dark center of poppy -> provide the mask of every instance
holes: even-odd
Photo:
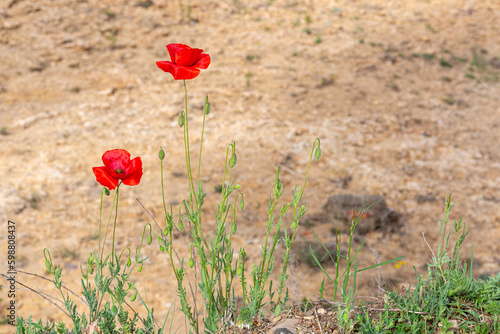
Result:
[[[122,173],[122,169],[116,169],[115,172],[118,173]]]

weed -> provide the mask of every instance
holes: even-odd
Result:
[[[138,3],[137,6],[139,6],[145,9],[147,9],[153,5],[154,4],[153,1],[147,0],[149,1],[143,1]]]
[[[251,72],[247,72],[245,75],[246,82],[246,86],[249,87],[251,86],[251,82],[252,74]]]
[[[108,19],[112,19],[116,18],[116,13],[112,11],[108,10],[104,10],[106,11],[104,12]]]
[[[322,37],[320,33],[316,38],[315,41],[316,44],[320,44],[322,41]]]
[[[452,97],[448,97],[444,99],[444,102],[449,105],[454,105],[456,102],[454,98]]]
[[[426,60],[431,60],[435,58],[435,54],[423,53],[421,54],[422,58],[424,58]]]
[[[440,59],[440,64],[442,67],[446,67],[450,68],[454,66],[449,62],[447,61],[443,58]]]

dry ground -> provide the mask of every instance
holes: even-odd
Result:
[[[183,174],[182,132],[176,122],[183,103],[183,85],[155,67],[155,60],[169,60],[165,44],[176,42],[202,48],[212,56],[212,65],[197,78],[188,82],[193,148],[199,141],[200,117],[204,96],[208,93],[213,109],[207,120],[203,175],[208,193],[206,218],[213,213],[227,143],[236,140],[239,160],[234,175],[246,197],[246,208],[239,218],[238,247],[243,245],[255,260],[264,238],[268,197],[272,192],[275,164],[283,166],[282,178],[289,198],[294,185],[302,183],[313,139],[319,136],[324,157],[313,164],[304,198],[311,214],[319,214],[331,194],[378,194],[385,198],[389,207],[402,214],[404,225],[395,232],[377,230],[367,233],[367,246],[360,256],[361,266],[405,254],[405,265],[384,267],[381,272],[363,272],[358,281],[361,296],[377,293],[376,281],[398,287],[415,282],[414,268],[423,273],[431,254],[421,237],[423,232],[431,246],[437,246],[444,199],[449,193],[458,200],[453,217],[463,216],[471,230],[462,254],[469,255],[473,244],[476,275],[498,273],[500,265],[500,177],[499,108],[500,4],[496,1],[275,0],[168,1],[70,0],[2,0],[0,7],[0,198],[2,273],[5,269],[7,218],[16,222],[17,268],[45,276],[42,248],[50,249],[57,263],[63,265],[66,285],[79,292],[80,266],[89,252],[96,250],[100,187],[96,182],[90,167],[101,165],[100,157],[107,149],[122,148],[143,159],[145,173],[140,186],[122,188],[118,236],[119,247],[135,247],[148,216],[135,200],[139,198],[156,217],[162,216],[157,153],[160,145],[166,150],[166,200],[178,204],[188,193]],[[136,278],[139,286],[145,288],[158,316],[162,317],[177,298],[167,259],[152,245],[145,250],[152,260]],[[17,291],[17,314],[24,317],[65,320],[63,314],[29,291]],[[323,274],[303,264],[295,264],[290,286],[293,300],[316,295]],[[56,294],[49,282],[18,274],[19,280],[41,291]],[[327,242],[332,240],[333,220],[315,223]],[[301,226],[299,239],[312,238],[307,226]],[[3,313],[8,299],[3,289],[0,304]],[[208,230],[214,226],[214,219],[206,219]]]

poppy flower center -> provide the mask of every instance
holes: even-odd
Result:
[[[117,174],[122,173],[122,169],[118,169],[120,168],[116,169],[115,171]]]

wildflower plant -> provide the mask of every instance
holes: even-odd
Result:
[[[203,225],[202,207],[206,194],[200,177],[204,130],[206,117],[211,111],[208,97],[206,97],[202,117],[201,140],[197,168],[197,179],[193,175],[192,160],[190,154],[189,127],[189,118],[186,80],[196,77],[200,73],[199,69],[207,69],[211,58],[200,49],[194,49],[182,44],[171,44],[167,47],[172,61],[158,61],[157,66],[164,71],[172,74],[175,80],[183,80],[185,96],[185,103],[178,120],[178,124],[183,130],[184,147],[189,190],[189,199],[182,202],[177,210],[167,208],[164,195],[163,164],[165,153],[161,147],[159,152],[164,215],[163,227],[159,229],[157,238],[160,251],[167,254],[178,284],[177,291],[181,301],[181,309],[188,319],[194,332],[199,333],[202,329],[200,316],[201,310],[197,303],[198,293],[202,296],[206,317],[202,320],[205,333],[216,333],[221,323],[237,322],[242,325],[249,325],[252,318],[260,315],[265,305],[269,303],[273,312],[278,313],[283,309],[289,297],[286,285],[290,249],[300,222],[306,211],[306,206],[300,204],[307,182],[307,178],[313,157],[319,159],[321,155],[319,138],[314,141],[304,183],[301,188],[295,188],[292,201],[283,204],[276,215],[278,202],[283,194],[283,186],[277,166],[273,192],[269,202],[269,218],[266,228],[266,238],[262,250],[260,262],[253,265],[250,281],[245,270],[247,254],[243,248],[236,253],[232,245],[232,237],[237,233],[236,212],[244,209],[244,194],[238,191],[240,187],[230,176],[237,163],[236,143],[232,142],[226,148],[221,194],[216,213],[216,231],[208,231]],[[189,241],[190,259],[182,258],[178,255],[172,242],[174,229],[182,233],[186,222],[191,228],[191,237]],[[277,290],[273,292],[273,283],[271,275],[275,266],[275,251],[282,234],[286,250],[284,255],[282,272],[279,277]],[[243,294],[243,305],[237,318],[235,286],[239,280]],[[291,224],[292,235],[288,237],[283,218],[290,207],[293,211],[293,220]],[[189,272],[198,280],[192,284],[189,280]],[[174,212],[178,212],[178,216],[174,218]],[[187,276],[188,284],[184,283]],[[191,290],[188,294],[187,287]]]
[[[217,333],[222,325],[234,323],[250,327],[253,318],[262,315],[267,304],[275,315],[286,309],[289,295],[286,285],[291,247],[307,207],[301,203],[313,157],[317,160],[321,157],[320,139],[314,140],[304,181],[300,187],[295,187],[291,200],[281,203],[284,190],[280,177],[280,167],[276,167],[274,186],[269,202],[265,241],[260,258],[249,271],[246,251],[242,248],[235,251],[232,239],[239,229],[236,220],[237,212],[245,208],[244,196],[232,176],[232,172],[237,163],[236,145],[234,141],[227,145],[220,198],[215,211],[216,225],[215,230],[209,230],[204,224],[202,208],[206,194],[201,176],[203,142],[206,117],[212,109],[206,96],[202,116],[201,139],[197,163],[192,165],[193,161],[190,154],[188,97],[186,80],[194,79],[210,65],[211,58],[201,50],[182,44],[168,44],[171,61],[157,61],[157,66],[164,71],[172,74],[175,80],[182,80],[185,94],[184,107],[179,116],[178,125],[182,130],[189,195],[178,207],[167,207],[165,198],[163,165],[166,154],[161,146],[159,152],[163,213],[160,223],[151,215],[157,228],[156,239],[160,252],[166,255],[176,281],[181,310],[185,315],[193,333]],[[115,241],[117,232],[120,191],[122,184],[132,186],[140,184],[143,173],[141,157],[132,158],[126,150],[116,149],[105,152],[102,157],[104,165],[92,169],[98,183],[102,184],[99,223],[99,245],[96,251],[88,255],[85,265],[81,267],[83,301],[88,307],[88,313],[80,312],[64,285],[61,267],[54,264],[49,249],[44,250],[46,270],[53,275],[53,283],[61,295],[66,314],[73,322],[72,333],[92,332],[113,333],[142,333],[163,332],[168,318],[160,326],[155,320],[153,310],[143,296],[139,293],[132,275],[135,271],[142,272],[146,259],[141,253],[144,244],[151,245],[153,241],[153,231],[151,223],[144,225],[140,245],[133,252],[130,248],[116,249]],[[18,332],[24,333],[36,328],[52,333],[66,333],[70,331],[64,323],[43,325],[21,317],[18,322]],[[285,248],[281,273],[275,285],[272,276],[275,268],[277,244],[282,241]],[[174,242],[174,232],[182,234],[189,250],[189,256],[185,257],[177,251]],[[103,196],[114,192],[111,208],[105,227],[103,223]],[[139,297],[148,315],[143,318],[129,306],[127,300],[135,301]],[[241,291],[243,304],[240,309],[236,308],[236,290]],[[112,234],[110,254],[105,251],[108,234]],[[292,218],[291,222],[285,222],[285,215],[290,209]],[[203,302],[203,307],[199,305],[200,298]],[[186,225],[190,227],[188,236]]]
[[[17,322],[17,333],[24,333],[47,333],[80,333],[96,331],[106,333],[152,333],[156,325],[153,314],[153,309],[148,306],[136,289],[132,276],[134,269],[141,273],[143,264],[147,258],[140,255],[144,240],[148,245],[152,243],[151,224],[144,225],[140,246],[136,248],[133,262],[130,248],[123,249],[118,256],[115,247],[115,235],[117,223],[120,185],[124,184],[131,186],[138,185],[143,174],[141,157],[130,160],[130,153],[122,149],[106,151],[102,157],[105,166],[92,168],[96,179],[103,187],[101,191],[101,200],[99,220],[99,231],[98,250],[88,255],[85,265],[81,266],[81,285],[83,298],[80,298],[88,308],[88,314],[79,310],[76,303],[69,295],[70,290],[64,286],[62,267],[55,265],[49,250],[44,248],[45,268],[53,277],[53,283],[61,295],[65,310],[61,309],[71,320],[73,324],[71,332],[62,321],[56,325],[48,323],[44,326],[40,322],[36,323],[29,319],[19,318]],[[104,195],[111,195],[110,189],[115,191],[113,202],[105,231],[102,228],[103,216],[102,211]],[[148,315],[144,319],[127,303],[126,297],[133,301],[138,297],[142,300]],[[111,252],[105,256],[105,247],[110,225],[113,219],[113,232]]]

